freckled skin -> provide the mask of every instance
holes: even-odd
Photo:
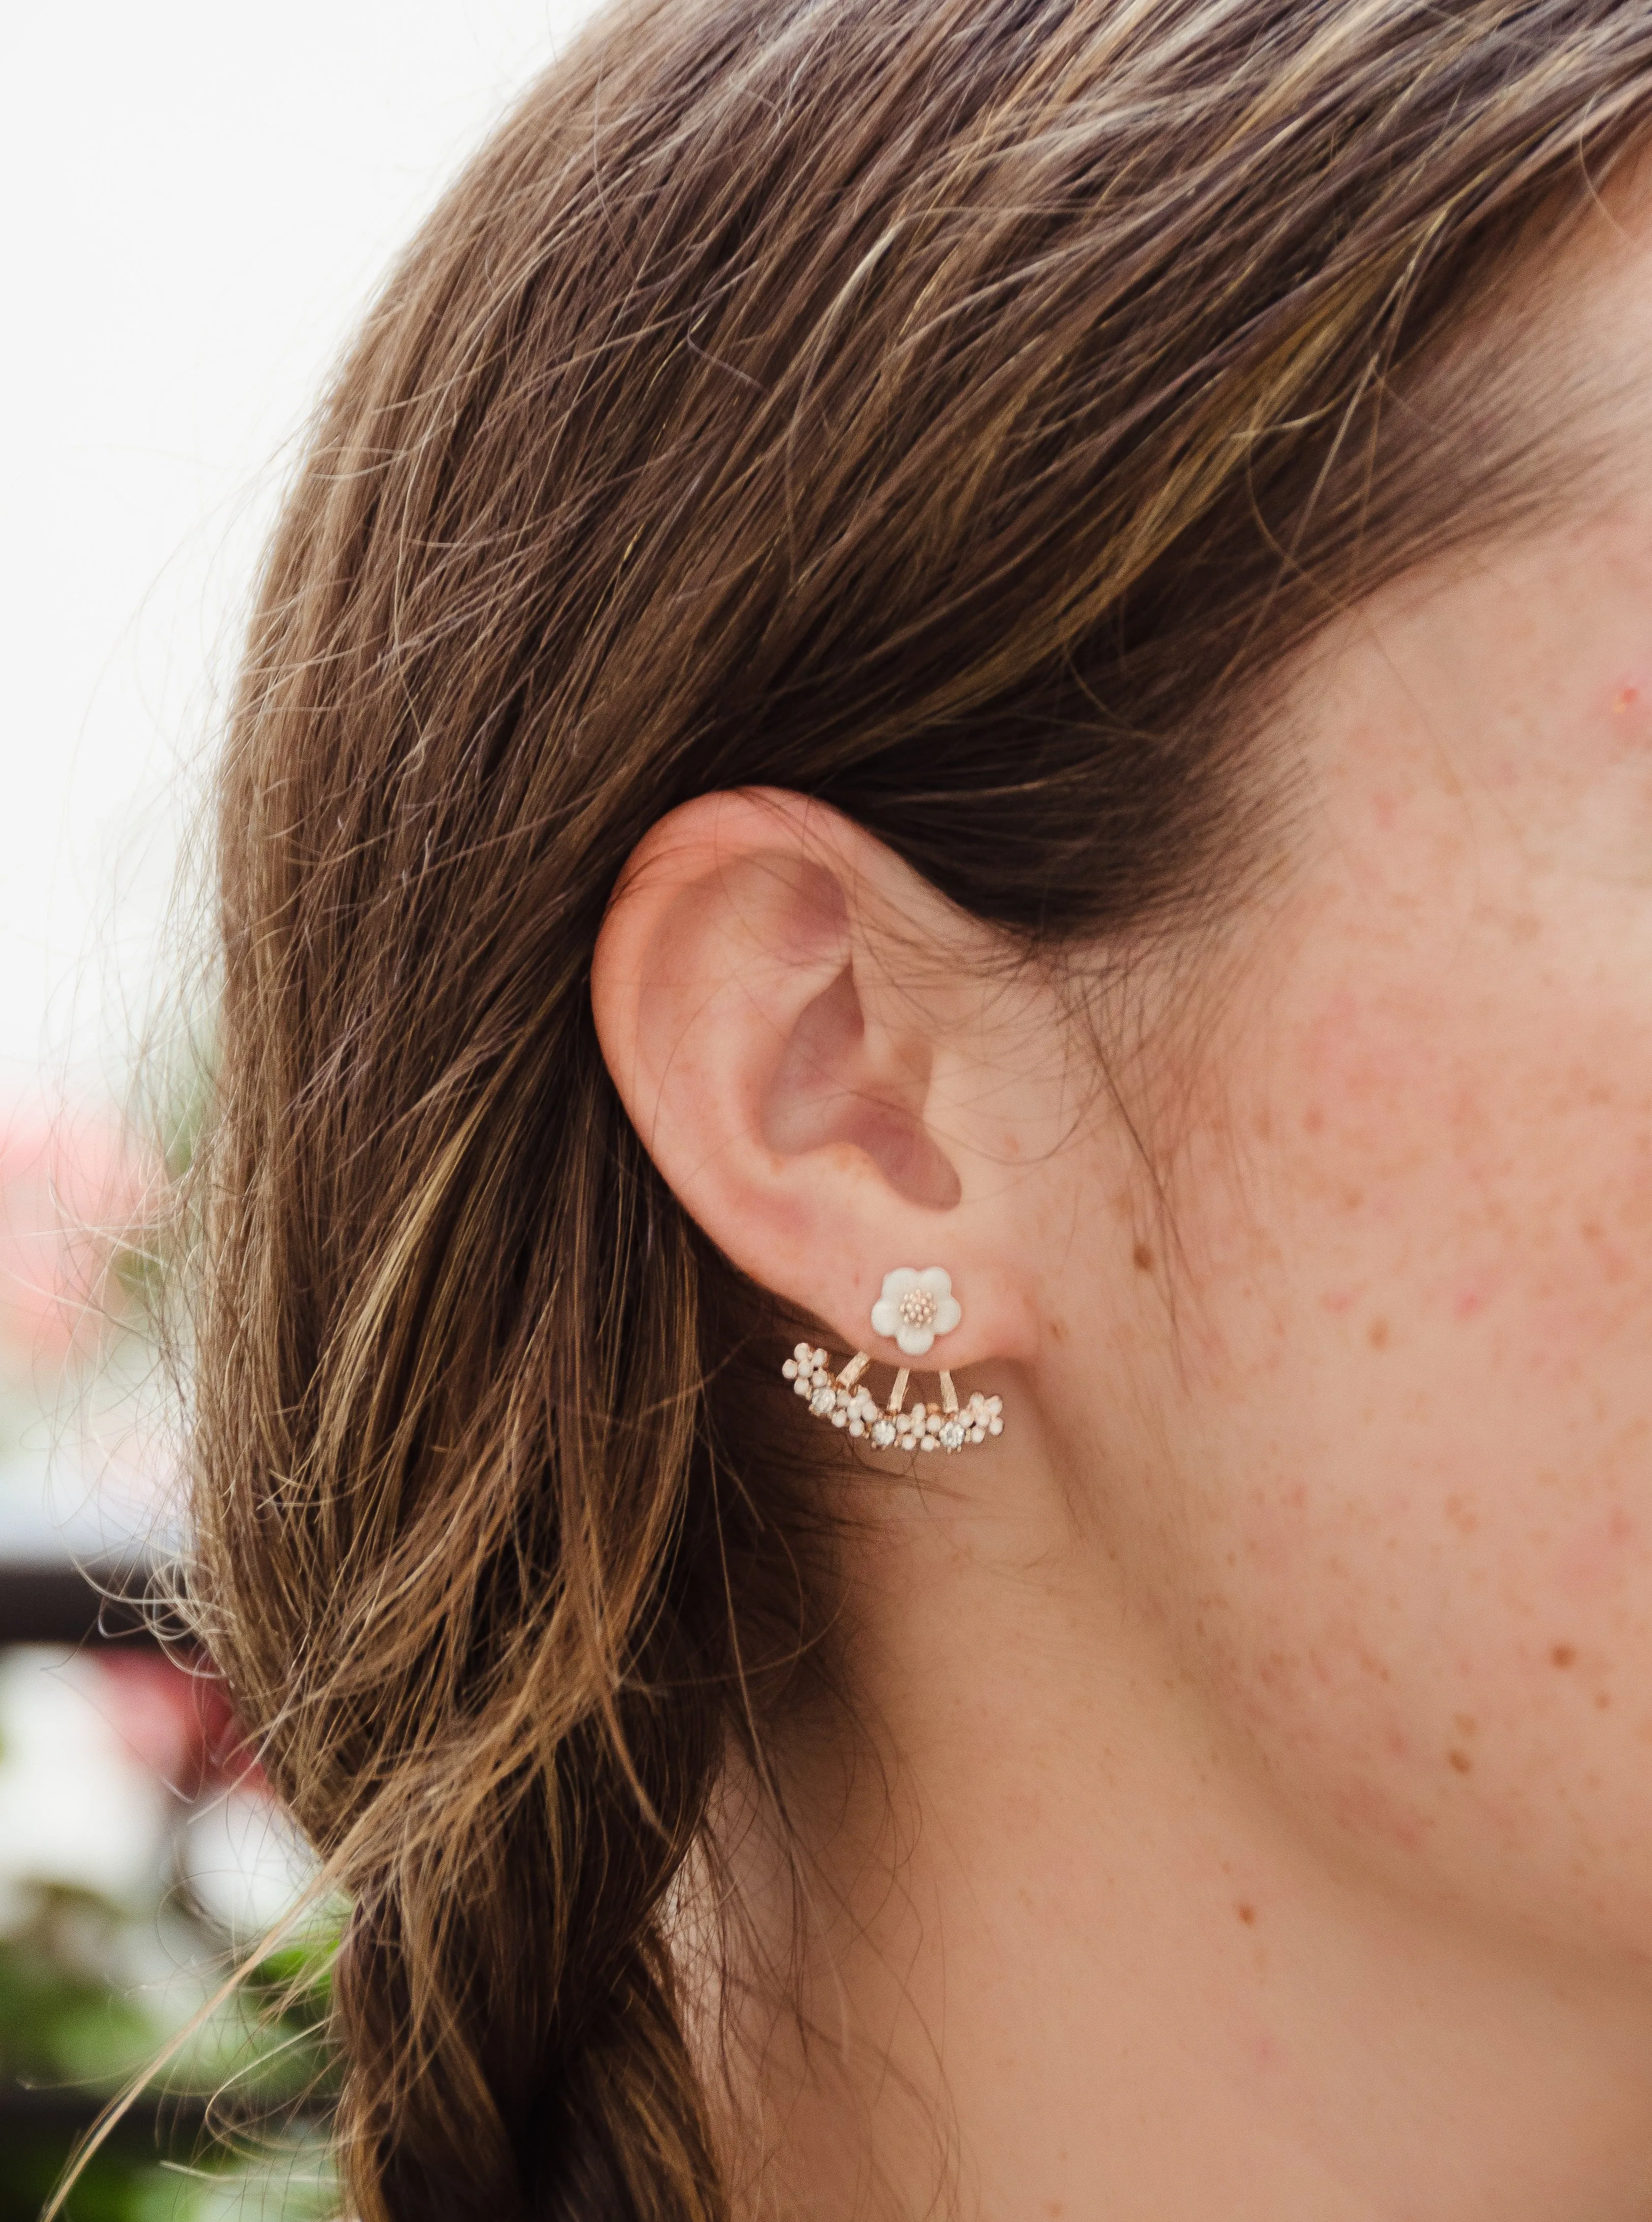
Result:
[[[1624,672],[1652,669],[1652,436],[1636,484],[1611,512],[1394,589],[1322,642],[1280,723],[1300,761],[1285,860],[1263,899],[1227,928],[1218,996],[1142,1076],[1131,1118],[1132,1188],[1106,1120],[1040,1159],[1015,1206],[1052,1291],[1010,1448],[869,1534],[855,1573],[861,1685],[922,1792],[893,1898],[873,1856],[844,1869],[879,1877],[821,1986],[823,2016],[849,1988],[911,2087],[929,2092],[936,2058],[994,2222],[1038,2212],[1032,2187],[1136,2222],[1648,2222],[1652,2207],[1652,687],[1628,700]],[[933,2195],[929,2148],[891,2101],[915,2212]],[[1070,2162],[1049,2158],[1072,2123],[1087,2125]]]
[[[1652,1953],[1652,1782],[1636,1726],[1652,1707],[1652,690],[1624,675],[1652,669],[1652,472],[1645,495],[1523,548],[1483,552],[1454,579],[1411,580],[1343,625],[1304,672],[1289,718],[1309,783],[1286,883],[1253,920],[1228,1005],[1175,1084],[1182,1107],[1168,1183],[1180,1309],[1156,1418],[1200,1510],[1166,1547],[1163,1495],[1122,1512],[1126,1534],[1171,1627],[1201,1601],[1182,1653],[1222,1717],[1356,1856],[1423,1890],[1471,1890],[1484,1909],[1593,1948]],[[1638,1707],[1597,1701],[1605,1685],[1640,1693]],[[1472,1758],[1454,1721],[1467,1713],[1479,1724]]]

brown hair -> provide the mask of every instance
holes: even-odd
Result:
[[[719,2216],[728,2198],[667,1915],[727,1757],[807,1686],[831,1560],[806,1472],[766,1433],[780,1327],[683,1215],[620,1110],[595,1043],[587,976],[603,910],[631,848],[664,811],[701,792],[759,783],[825,798],[1021,947],[1057,949],[1169,926],[1233,878],[1260,685],[1341,599],[1458,540],[1520,522],[1543,494],[1528,412],[1487,348],[1464,353],[1471,312],[1540,216],[1585,202],[1638,129],[1652,91],[1652,16],[1618,0],[651,0],[619,10],[536,88],[446,197],[376,304],[325,405],[268,560],[221,777],[222,1007],[214,1107],[197,1166],[193,1608],[275,1782],[353,1902],[336,1989],[347,2181],[364,2222]]]

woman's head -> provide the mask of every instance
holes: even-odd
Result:
[[[535,91],[446,198],[375,307],[328,401],[269,560],[223,774],[223,1026],[196,1361],[201,1610],[271,1773],[356,1901],[339,1981],[355,2188],[364,2216],[715,2213],[723,2196],[679,1949],[717,1785],[870,1675],[856,1637],[868,1503],[914,1501],[899,1472],[820,1457],[776,1371],[801,1321],[852,1346],[887,1269],[945,1262],[965,1302],[955,1361],[1021,1403],[966,1484],[1052,1539],[1058,1502],[1203,1707],[1340,1846],[1431,1890],[1465,1888],[1464,1828],[1503,1832],[1497,1918],[1524,1918],[1555,1864],[1521,1867],[1518,1786],[1460,1815],[1495,1710],[1428,1657],[1440,1717],[1384,1646],[1423,1654],[1410,1613],[1520,1585],[1486,1459],[1532,1458],[1466,1411],[1629,1330],[1636,1279],[1611,1208],[1645,1202],[1632,1058],[1606,1070],[1602,1032],[1629,1024],[1632,844],[1574,901],[1570,881],[1613,777],[1632,785],[1642,665],[1634,524],[1597,521],[1624,458],[1638,217],[1620,173],[1652,95],[1652,27],[1621,3],[1335,6],[673,0],[615,14]],[[1483,1605],[1466,1643],[1555,1661],[1511,1704],[1601,1683],[1588,1637],[1524,1590],[1530,1638]],[[1567,1513],[1577,1582],[1610,1587],[1623,1492],[1592,1455],[1601,1559]],[[1556,1384],[1541,1466],[1563,1476],[1581,1408]],[[1561,1089],[1519,1170],[1508,1095]],[[1554,1145],[1599,1151],[1581,1233]],[[1520,1032],[1540,973],[1555,1015],[1554,1070]],[[1520,737],[1571,706],[1594,759]],[[1649,1418],[1621,1382],[1610,1415],[1624,1446]],[[1525,1537],[1542,1522],[1537,1467],[1518,1486]],[[1567,1080],[1599,1064],[1607,1095],[1582,1110]],[[1512,1215],[1530,1209],[1551,1246],[1534,1267]]]

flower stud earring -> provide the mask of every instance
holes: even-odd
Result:
[[[961,1405],[949,1371],[939,1371],[940,1403],[916,1403],[908,1413],[903,1407],[911,1373],[904,1365],[898,1372],[885,1405],[881,1408],[859,1381],[871,1361],[867,1352],[858,1352],[833,1376],[826,1350],[801,1341],[781,1370],[813,1415],[878,1448],[954,1452],[1002,1434],[1002,1398],[975,1394]],[[920,1270],[902,1266],[886,1275],[870,1318],[876,1333],[895,1341],[904,1356],[927,1356],[937,1336],[952,1333],[960,1322],[962,1311],[945,1268],[933,1266]]]
[[[895,1340],[903,1353],[910,1358],[926,1356],[938,1336],[951,1333],[961,1321],[962,1308],[952,1294],[951,1276],[944,1267],[932,1266],[920,1271],[901,1266],[884,1276],[880,1297],[871,1309],[870,1321],[876,1334]]]

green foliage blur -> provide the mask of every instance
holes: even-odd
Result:
[[[229,1966],[223,1939],[180,1905],[154,1906],[142,1917],[78,1889],[40,1886],[25,1920],[0,1939],[0,2077],[10,2089],[14,2118],[0,2131],[0,2222],[35,2222],[102,2103],[118,2097],[161,2056],[166,2062],[77,2181],[66,2211],[72,2222],[318,2222],[333,2206],[324,2130],[332,2084],[323,2036],[336,1930],[319,1920],[298,1942],[263,1959],[227,1999],[214,2000]]]

